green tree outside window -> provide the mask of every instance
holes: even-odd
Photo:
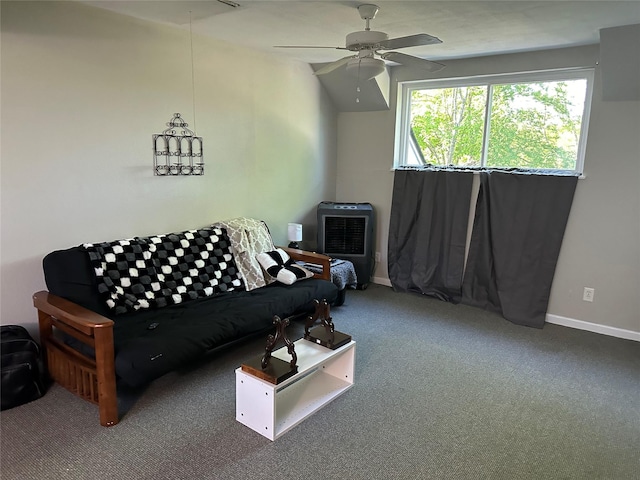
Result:
[[[423,157],[425,163],[440,166],[514,168],[575,170],[586,89],[586,79],[576,80],[502,84],[414,90],[411,94],[410,115],[410,125]],[[490,121],[485,122],[487,114]]]

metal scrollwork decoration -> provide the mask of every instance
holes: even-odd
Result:
[[[202,137],[196,136],[194,132],[187,128],[188,124],[183,119],[180,113],[175,113],[173,117],[166,125],[169,127],[160,134],[153,134],[154,170],[154,176],[200,176],[204,174],[203,151],[203,144]]]

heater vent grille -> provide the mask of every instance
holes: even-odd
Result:
[[[327,216],[325,219],[325,252],[329,254],[338,255],[342,254],[355,255],[365,255],[366,218],[362,217],[337,217]]]

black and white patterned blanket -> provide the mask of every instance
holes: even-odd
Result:
[[[182,303],[187,300],[214,295],[235,289],[243,285],[235,263],[226,231],[220,228],[208,228],[147,237],[139,237],[117,241],[82,245],[88,253],[97,278],[99,291],[110,309],[119,314],[143,309],[156,308]]]

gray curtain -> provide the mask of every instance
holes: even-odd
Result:
[[[395,171],[389,230],[388,261],[389,277],[394,290],[419,293],[456,303],[460,301],[465,249],[473,174],[469,172],[422,171],[399,171]]]
[[[473,230],[463,285],[462,303],[497,312],[513,323],[541,328],[544,324],[551,286],[559,253],[578,178],[573,176],[533,175],[495,172],[487,173],[483,172],[476,209]]]

